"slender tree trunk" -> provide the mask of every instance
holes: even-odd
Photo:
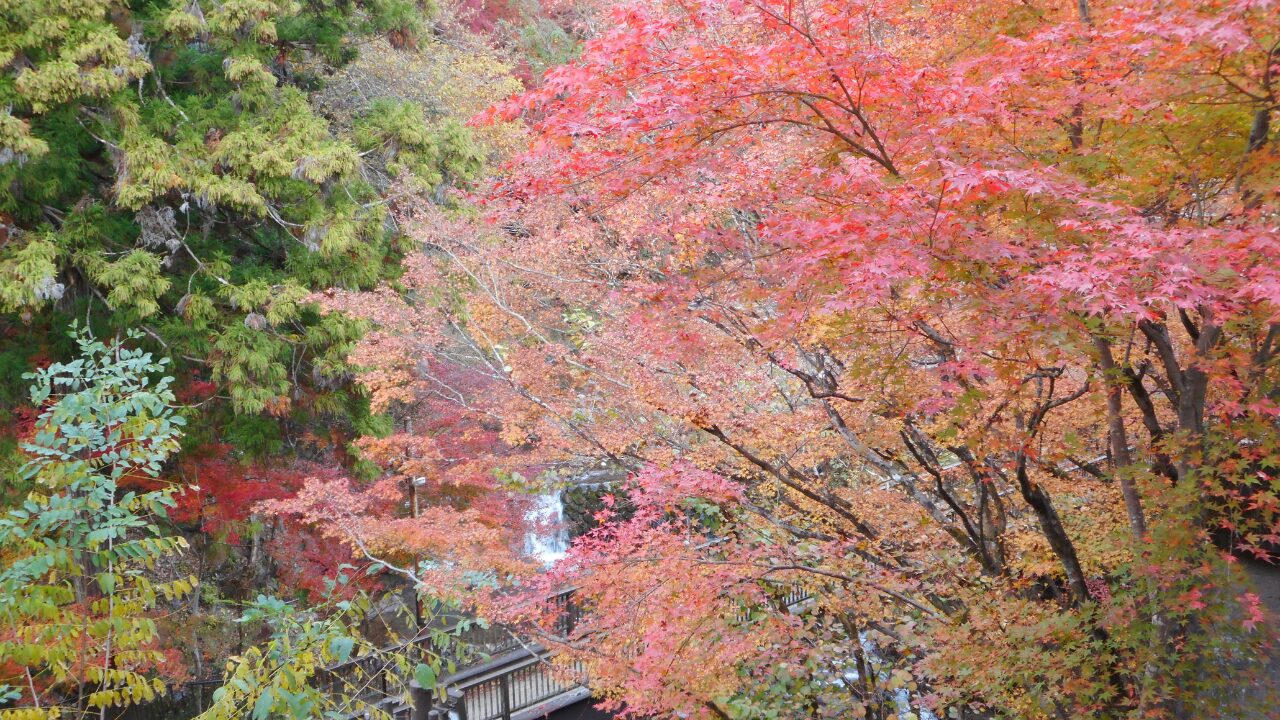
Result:
[[[1241,191],[1247,170],[1246,166],[1251,155],[1264,147],[1268,140],[1270,131],[1271,107],[1269,103],[1255,112],[1251,125],[1245,152],[1241,160],[1236,182],[1236,190]],[[1263,196],[1250,190],[1245,190],[1242,195],[1243,204],[1246,209],[1251,210],[1255,208],[1261,203]]]
[[[1086,600],[1089,596],[1086,580],[1076,551],[1047,492],[1030,478],[1027,472],[1025,458],[1021,458],[1018,464],[1016,475],[1022,496],[1035,512],[1043,533],[1055,555],[1063,566],[1071,593],[1071,605],[1077,606]]]
[[[1112,458],[1132,531],[1139,542],[1146,536],[1147,528],[1139,494],[1132,478],[1127,475],[1133,464],[1130,456],[1123,414],[1122,397],[1123,380],[1112,356],[1110,342],[1104,338],[1095,335],[1094,343],[1099,355],[1099,362],[1103,373],[1106,390],[1108,435]]]
[[[1208,360],[1221,335],[1221,328],[1214,324],[1208,310],[1204,310],[1204,319],[1198,331],[1195,358],[1182,373],[1182,388],[1179,394],[1178,411],[1179,429],[1186,434],[1185,444],[1178,463],[1178,476],[1185,481],[1188,477],[1192,468],[1199,463],[1204,450],[1204,413],[1209,377],[1202,364]]]
[[[1073,151],[1078,151],[1083,148],[1084,128],[1084,103],[1081,99],[1073,105],[1069,118],[1066,124],[1069,142]],[[1078,20],[1086,26],[1092,25],[1088,0],[1077,0]],[[1074,80],[1077,87],[1082,88],[1085,84],[1082,72],[1078,69],[1073,71]]]

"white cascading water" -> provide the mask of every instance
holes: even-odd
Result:
[[[935,714],[917,703],[918,713],[912,711],[911,700],[913,695],[907,688],[900,688],[892,693],[897,712],[897,717],[902,720],[913,718],[920,720],[939,720]],[[875,665],[883,662],[874,644],[865,633],[858,633],[859,641],[867,658]],[[859,672],[851,667],[847,667],[842,674],[846,683],[856,683],[859,679]],[[888,672],[881,671],[882,680],[888,680]],[[845,659],[851,664],[851,660]]]
[[[568,531],[564,522],[564,508],[560,491],[556,490],[535,496],[532,506],[525,516],[528,526],[524,539],[525,553],[538,560],[544,567],[548,567],[566,556],[569,545]]]

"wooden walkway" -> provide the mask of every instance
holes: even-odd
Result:
[[[464,720],[532,720],[590,698],[590,690],[575,678],[583,678],[583,668],[559,668],[550,664],[550,652],[538,646],[529,650],[521,649],[477,667],[468,669],[443,679],[440,685],[446,689],[445,699],[422,697],[423,702],[414,701],[420,712],[412,718]]]
[[[496,626],[482,629],[473,627],[458,637],[462,642],[477,649],[485,659],[440,679],[437,685],[443,692],[426,691],[407,680],[378,655],[358,659],[329,670],[334,687],[360,687],[364,691],[359,700],[365,705],[379,708],[398,720],[534,720],[588,699],[591,693],[586,684],[585,669],[579,666],[562,667],[551,662],[552,651],[538,644],[523,642],[513,629]],[[557,608],[557,633],[566,637],[577,623],[579,612],[571,589],[545,600]],[[809,593],[795,586],[777,599],[779,607],[788,612],[798,610],[811,600]],[[396,649],[414,662],[415,645],[411,643]]]
[[[416,686],[389,656],[400,655],[412,666],[427,652],[438,652],[429,636],[327,669],[322,680],[336,693],[353,694],[359,706],[384,712],[397,720],[531,720],[589,698],[590,693],[583,683],[565,677],[573,672],[552,667],[549,650],[521,639],[514,629],[500,626],[481,627],[473,624],[455,637],[458,644],[466,648],[468,656],[477,660],[440,679],[437,686],[445,690],[443,698]],[[558,632],[568,635],[578,616],[572,588],[546,599],[558,612]],[[357,718],[376,714],[367,710],[350,717]]]

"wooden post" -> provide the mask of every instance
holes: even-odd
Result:
[[[441,717],[445,720],[455,716],[458,720],[468,720],[465,698],[463,692],[455,688],[451,688],[446,691],[446,697],[444,706],[445,714]]]
[[[510,685],[509,681],[511,673],[505,672],[498,677],[500,681],[501,697],[502,720],[511,720],[511,708]]]
[[[436,720],[439,716],[434,707],[434,692],[421,687],[415,680],[410,680],[410,695],[412,707],[411,714],[411,720]]]
[[[456,688],[451,688],[447,690],[443,699],[439,699],[435,691],[425,689],[419,686],[415,680],[410,680],[410,692],[412,703],[411,720],[468,720],[464,698],[464,694]]]

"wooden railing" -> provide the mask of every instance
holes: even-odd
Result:
[[[483,658],[439,680],[438,686],[443,691],[429,692],[404,679],[406,675],[385,658],[390,654],[400,654],[410,667],[421,659],[424,650],[439,654],[449,650],[432,646],[430,638],[416,639],[385,652],[332,667],[326,673],[336,692],[359,688],[359,701],[381,707],[393,716],[421,720],[530,720],[589,697],[590,693],[585,684],[585,668],[577,664],[553,666],[550,659],[552,651],[539,644],[524,642],[514,628],[497,625],[482,627],[473,624],[464,631],[454,634],[452,642],[468,649],[467,657]],[[582,613],[572,588],[545,599],[554,615],[553,626],[556,635],[567,638],[579,621]],[[790,586],[775,601],[778,607],[791,612],[812,598],[810,592],[798,586]],[[402,701],[411,695],[411,707]]]
[[[330,667],[318,674],[316,679],[332,693],[350,696],[355,707],[378,707],[395,716],[409,714],[404,701],[412,689],[407,670],[428,656],[451,658],[462,670],[440,681],[444,686],[458,678],[471,677],[476,668],[508,667],[545,654],[541,647],[527,645],[514,628],[496,624],[482,626],[473,619],[458,617],[443,627],[428,628],[407,642],[386,648],[379,652]],[[556,632],[567,635],[579,618],[580,610],[572,600],[573,592],[572,587],[546,599],[553,607]],[[515,697],[520,701],[528,700],[519,695],[523,690],[517,689]],[[467,628],[459,630],[465,622]]]
[[[415,720],[533,720],[555,710],[588,698],[591,694],[585,683],[585,667],[577,663],[551,665],[551,651],[540,645],[531,645],[495,658],[483,665],[470,668],[443,679],[440,686],[446,689],[444,696],[419,693],[415,696]],[[554,626],[557,634],[566,638],[579,620],[581,609],[570,590],[548,600],[563,608],[557,613]],[[812,595],[801,586],[789,586],[776,600],[777,605],[790,612],[812,599]]]
[[[443,696],[422,693],[415,698],[416,718],[450,718],[454,720],[522,720],[526,718],[540,718],[552,711],[587,698],[591,694],[582,680],[584,668],[576,665],[567,668],[553,666],[550,661],[551,652],[540,646],[534,646],[522,651],[514,651],[483,665],[470,668],[443,679],[442,684],[446,691]]]

